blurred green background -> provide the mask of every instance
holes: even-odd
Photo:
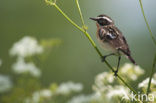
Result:
[[[9,57],[9,51],[13,44],[24,36],[27,35],[35,37],[38,39],[54,38],[58,38],[62,40],[62,44],[58,47],[53,50],[44,63],[40,64],[42,68],[42,76],[40,80],[42,84],[47,85],[52,82],[60,83],[61,82],[70,80],[83,83],[85,87],[85,92],[91,92],[91,85],[93,84],[95,75],[101,72],[109,70],[103,62],[102,64],[98,55],[89,42],[85,36],[68,22],[55,8],[51,6],[47,6],[44,0],[0,0],[0,57],[3,61],[3,65],[0,69],[0,73],[7,74],[12,72],[11,65],[16,59]],[[80,4],[85,21],[86,25],[89,27],[88,31],[93,39],[99,47],[98,43],[95,36],[96,30],[95,22],[89,20],[89,17],[95,17],[100,14],[105,14],[109,16],[114,20],[116,25],[123,33],[127,39],[129,45],[133,56],[138,64],[143,68],[145,68],[147,72],[145,76],[148,76],[150,72],[148,72],[151,67],[155,49],[152,41],[150,37],[143,18],[139,4],[139,0],[80,0]],[[74,0],[57,0],[57,3],[64,12],[67,13],[70,18],[80,25],[81,24],[78,11]],[[156,1],[154,0],[146,1],[148,0],[143,0],[144,9],[146,14],[153,33],[156,33],[156,11]],[[116,66],[117,58],[113,57],[108,59],[110,63],[114,66]],[[121,65],[128,61],[123,57]],[[100,48],[103,54],[107,54],[107,53]]]

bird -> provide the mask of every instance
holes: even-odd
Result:
[[[118,56],[118,61],[117,68],[118,69],[114,70],[114,75],[117,76],[118,71],[120,63],[121,57],[123,55],[125,55],[132,63],[136,65],[136,63],[134,59],[132,58],[130,50],[127,42],[121,31],[116,27],[114,21],[108,16],[104,14],[103,14],[101,15],[100,15],[94,18],[89,18],[92,20],[96,21],[97,30],[96,35],[97,39],[99,42],[102,48],[107,51],[110,51],[111,53],[107,55],[103,56],[102,57],[102,61],[103,63],[106,59],[106,57],[111,56],[113,55]]]

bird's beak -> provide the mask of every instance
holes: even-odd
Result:
[[[89,18],[92,20],[97,21],[99,19],[97,18]]]

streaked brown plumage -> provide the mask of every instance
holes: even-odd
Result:
[[[134,60],[131,56],[131,54],[129,48],[129,47],[125,38],[122,34],[120,30],[115,26],[113,20],[109,17],[105,15],[99,15],[98,17],[94,18],[89,18],[91,19],[95,21],[96,21],[97,29],[97,31],[96,36],[98,40],[104,49],[107,50],[111,51],[112,53],[108,55],[104,56],[103,60],[108,56],[113,55],[114,55],[114,54],[119,56],[119,59],[116,73],[117,73],[120,61],[121,55],[122,54],[123,54],[134,64],[136,64]]]

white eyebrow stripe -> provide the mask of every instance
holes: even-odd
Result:
[[[102,18],[108,20],[110,22],[112,22],[112,20],[107,17],[99,17],[97,18]]]

